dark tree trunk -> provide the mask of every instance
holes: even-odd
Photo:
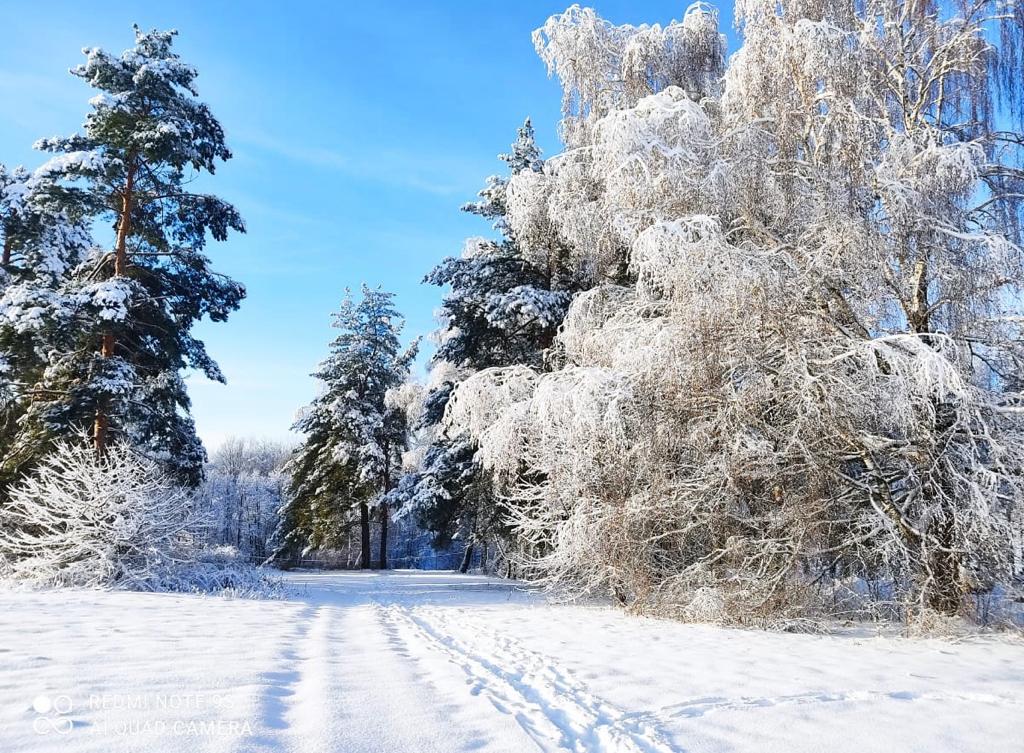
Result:
[[[474,547],[473,543],[471,541],[466,547],[462,561],[459,570],[460,573],[466,573],[470,566],[472,558]]]
[[[955,550],[952,531],[953,522],[949,513],[935,528],[935,537],[939,545],[930,554],[927,565],[930,579],[926,593],[926,600],[930,608],[943,614],[955,615],[962,609],[965,592],[964,584],[961,574],[962,559],[960,553]]]
[[[114,256],[114,277],[120,277],[125,275],[127,267],[127,240],[131,230],[131,215],[134,207],[135,167],[130,167],[127,173],[125,187],[122,196],[122,205],[117,227]],[[94,448],[98,456],[103,456],[109,441],[110,422],[108,401],[104,400],[97,407],[94,420],[93,437]],[[104,333],[101,339],[100,356],[105,359],[114,357],[115,352],[115,339],[113,333]]]
[[[957,495],[948,476],[949,471],[934,473],[927,467],[942,468],[937,458],[929,457],[921,472],[923,478],[932,478],[938,489],[931,489],[926,485],[923,491],[927,505],[940,507],[937,521],[931,526],[928,558],[924,564],[926,588],[924,598],[929,607],[944,614],[954,615],[961,610],[965,590],[961,572],[962,556],[956,551],[954,529],[954,512],[946,508]],[[931,266],[926,252],[915,264],[913,280],[914,290],[907,317],[911,330],[920,335],[925,343],[933,345],[930,323],[930,314],[933,308],[928,299]],[[934,445],[939,453],[952,451],[957,441],[955,434],[957,422],[956,409],[949,403],[936,398],[933,402],[935,419],[934,430],[935,438]],[[913,537],[910,544],[920,544],[920,537]],[[934,499],[941,494],[937,506]]]
[[[361,543],[360,566],[363,569],[369,569],[371,565],[370,519],[368,507],[365,502],[360,502],[359,507],[360,515]]]
[[[10,228],[5,228],[5,238],[3,247],[2,264],[5,268],[10,265],[13,246],[13,239]],[[17,211],[12,211],[11,214],[12,219],[17,215]]]
[[[389,513],[387,504],[382,502],[380,505],[380,550],[379,555],[380,569],[384,570],[388,569],[388,563],[387,556]]]
[[[103,456],[108,443],[109,427],[108,398],[101,398],[96,410],[94,421],[93,434],[94,449],[98,456]],[[102,334],[100,353],[102,358],[113,358],[115,351],[115,343],[113,334]]]
[[[930,506],[939,508],[930,528],[928,560],[926,564],[928,585],[925,595],[929,607],[943,614],[954,615],[961,610],[966,589],[962,571],[963,558],[956,545],[955,510],[950,508],[958,495],[947,470],[939,470],[932,482],[937,488],[926,485],[924,495]],[[939,451],[954,452],[959,440],[956,434],[956,409],[948,403],[935,400],[935,418],[936,446],[945,449]],[[945,465],[935,461],[934,467],[945,469]]]

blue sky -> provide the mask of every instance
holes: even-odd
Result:
[[[430,332],[442,292],[419,281],[440,258],[459,253],[464,237],[489,233],[487,224],[458,210],[501,165],[494,157],[508,146],[524,117],[532,116],[544,153],[556,153],[560,92],[533,51],[530,35],[551,14],[564,10],[569,0],[370,2],[34,2],[0,0],[4,41],[0,48],[0,162],[33,166],[41,160],[29,147],[39,137],[76,131],[92,93],[66,70],[79,62],[84,45],[119,51],[132,44],[131,25],[179,29],[178,52],[200,70],[199,90],[224,126],[235,158],[223,166],[207,187],[240,207],[249,233],[209,247],[216,268],[247,284],[248,298],[226,324],[201,324],[198,331],[228,378],[227,387],[190,375],[193,411],[200,434],[210,449],[232,434],[286,439],[296,410],[312,398],[317,388],[310,376],[332,336],[329,321],[347,286],[379,285],[396,293],[409,337]],[[686,2],[603,0],[593,4],[603,16],[617,23],[665,22],[683,15]],[[731,25],[731,8],[724,8],[722,26]]]

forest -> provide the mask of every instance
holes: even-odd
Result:
[[[525,579],[567,598],[609,597],[630,611],[696,621],[773,626],[840,618],[905,621],[935,615],[986,622],[1019,601],[1024,540],[1024,452],[1022,376],[1022,8],[991,2],[743,2],[734,7],[742,44],[729,56],[717,10],[698,2],[668,25],[615,25],[579,5],[549,18],[532,36],[536,52],[562,88],[561,153],[543,155],[527,118],[474,201],[463,205],[485,232],[423,272],[441,299],[437,330],[409,339],[394,295],[369,282],[343,293],[326,357],[315,369],[321,392],[296,415],[297,446],[235,438],[208,458],[192,420],[184,370],[224,379],[193,327],[199,320],[224,321],[243,303],[246,287],[213,269],[209,247],[247,229],[237,209],[219,196],[192,190],[193,181],[232,157],[223,128],[196,89],[197,70],[177,56],[174,32],[135,30],[135,45],[118,56],[92,47],[72,73],[94,90],[80,133],[36,142],[48,158],[32,169],[0,167],[2,419],[0,423],[0,572],[7,578],[51,585],[103,585],[151,590],[260,589],[273,567],[446,567]]]
[[[245,12],[186,0],[145,9],[150,19],[181,15],[183,32],[136,25],[123,53],[87,46],[65,85],[33,73],[56,44],[120,24],[128,8],[18,9],[0,57],[0,93],[22,87],[0,124],[0,146],[28,122],[42,134],[67,122],[56,103],[74,90],[76,132],[36,140],[34,165],[0,164],[0,748],[11,753],[479,753],[1000,753],[1020,746],[1024,672],[1024,3],[1014,0],[739,0],[717,8],[699,1],[670,23],[619,23],[579,4],[553,14],[548,0],[506,4],[430,2],[247,4]],[[602,2],[609,16],[661,18],[658,2]],[[260,120],[277,118],[290,138],[276,141]],[[515,36],[535,70],[525,73],[507,37]],[[22,36],[49,49],[34,57],[20,48]]]

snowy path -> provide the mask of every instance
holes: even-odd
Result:
[[[1024,751],[1024,650],[1020,643],[992,639],[958,643],[868,637],[779,635],[636,619],[602,607],[556,606],[488,578],[437,573],[289,574],[292,596],[285,601],[263,602],[155,594],[76,592],[23,594],[0,592],[0,752],[145,753],[430,753],[554,751],[597,753],[884,751]]]

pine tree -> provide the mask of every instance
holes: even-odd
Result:
[[[388,393],[405,382],[418,348],[416,341],[403,351],[399,339],[404,321],[393,306],[393,294],[363,286],[359,302],[348,292],[332,325],[341,331],[330,346],[330,354],[314,375],[323,384],[323,392],[306,408],[294,428],[307,436],[290,464],[292,478],[289,503],[284,508],[281,541],[285,550],[299,546],[307,550],[331,546],[356,513],[361,533],[361,567],[368,568],[371,563],[370,521],[372,508],[376,509],[381,533],[379,567],[387,568],[388,493],[396,486],[407,434],[404,413],[388,401]]]
[[[33,441],[33,432],[25,430],[25,416],[33,401],[47,397],[41,384],[47,365],[49,354],[73,348],[71,313],[75,302],[69,299],[64,288],[70,273],[88,254],[92,241],[86,222],[71,220],[64,212],[49,208],[34,176],[21,167],[9,171],[0,164],[0,231],[3,241],[3,254],[0,275],[0,346],[4,361],[3,425],[0,429],[0,480],[8,482],[37,457],[38,449]]]
[[[446,258],[426,276],[424,281],[440,287],[450,286],[441,306],[442,329],[439,333],[440,344],[432,362],[452,364],[458,368],[475,370],[513,364],[540,365],[542,352],[550,343],[568,305],[572,285],[563,284],[559,272],[553,268],[542,268],[522,254],[506,222],[506,194],[510,178],[526,171],[541,172],[543,163],[531,123],[528,118],[520,129],[510,151],[497,157],[509,166],[509,177],[491,176],[479,194],[479,201],[464,204],[462,210],[491,221],[500,238],[496,240],[473,238],[468,240],[461,256]]]
[[[334,451],[336,442],[335,425],[329,405],[319,398],[301,412],[295,425],[306,437],[286,467],[288,478],[287,500],[279,512],[280,522],[275,537],[275,559],[285,560],[310,551],[341,548],[352,521],[351,500],[362,493],[352,462],[340,462]]]
[[[38,336],[52,341],[48,363],[29,407],[27,427],[40,441],[56,435],[88,434],[100,454],[114,435],[125,439],[138,449],[160,459],[180,480],[194,484],[200,479],[205,454],[188,413],[189,401],[180,371],[192,367],[217,382],[225,379],[190,327],[204,317],[223,322],[244,296],[243,286],[212,271],[203,251],[208,237],[224,241],[230,230],[245,231],[236,209],[215,196],[186,191],[187,184],[202,173],[214,173],[217,162],[231,158],[221,127],[195,90],[196,71],[171,50],[175,32],[136,30],[136,45],[117,57],[95,48],[85,50],[86,62],[71,71],[101,93],[91,100],[82,135],[39,140],[36,148],[56,154],[28,180],[35,211],[81,223],[109,222],[115,231],[111,250],[95,249],[66,275],[42,313]],[[34,297],[40,290],[29,285],[23,294]]]
[[[545,351],[551,344],[575,289],[570,275],[558,263],[557,252],[543,266],[523,254],[506,220],[506,196],[510,178],[525,172],[541,173],[544,165],[529,118],[519,129],[509,152],[498,156],[508,166],[509,176],[489,176],[476,201],[463,205],[462,210],[490,221],[499,239],[469,238],[461,257],[447,257],[425,277],[425,282],[450,289],[441,303],[442,328],[438,333],[438,347],[432,360],[435,376],[443,372],[427,394],[418,427],[435,433],[421,466],[402,486],[404,499],[419,511],[420,523],[434,534],[436,546],[447,547],[457,533],[467,537],[467,551],[471,551],[475,537],[502,530],[501,516],[495,510],[488,480],[483,477],[472,444],[447,438],[440,426],[446,406],[458,380],[483,369],[520,364],[541,368]]]

